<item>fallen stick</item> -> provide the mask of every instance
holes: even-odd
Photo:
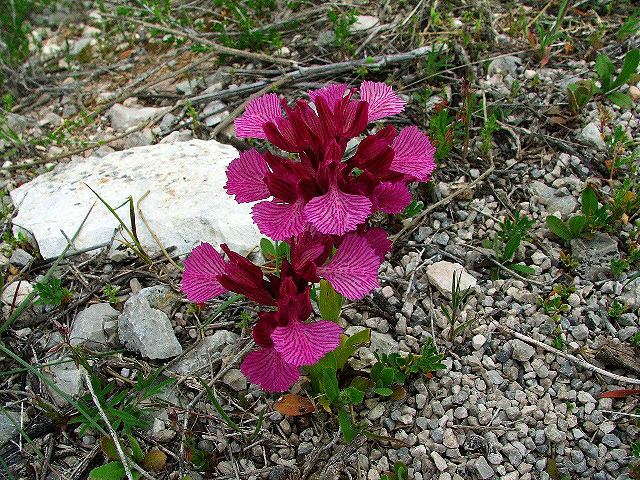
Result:
[[[565,353],[561,351],[523,334],[521,334],[505,326],[498,324],[497,328],[505,333],[509,334],[521,340],[539,347],[545,350],[567,359],[573,363],[582,367],[590,371],[598,373],[617,381],[640,385],[640,380],[611,373],[601,368],[595,366],[570,354]]]

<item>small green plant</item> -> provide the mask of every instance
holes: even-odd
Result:
[[[37,282],[35,286],[38,292],[39,299],[34,302],[34,306],[39,304],[59,306],[63,308],[67,306],[71,302],[74,292],[62,287],[61,286],[61,280],[52,276],[47,283]]]
[[[107,282],[102,290],[107,297],[108,302],[112,305],[117,309],[121,308],[120,307],[120,301],[117,296],[120,289],[121,288],[117,286],[113,286]]]
[[[455,117],[450,116],[450,111],[442,105],[436,105],[436,113],[430,118],[430,136],[432,144],[436,147],[435,160],[444,159],[454,147],[462,133],[460,130],[462,125],[455,121]]]
[[[625,40],[626,38],[636,34],[640,28],[640,8],[636,8],[636,10],[628,17],[626,21],[619,30],[616,35],[617,39],[621,41]]]
[[[452,46],[443,43],[438,46],[437,50],[435,44],[433,47],[424,58],[422,65],[424,74],[426,78],[434,77],[438,78],[440,73],[444,70],[453,66],[452,62],[454,58],[453,54],[448,52],[452,51]]]
[[[380,475],[380,480],[408,480],[408,469],[406,465],[401,461],[397,461],[394,465],[394,472],[385,472]]]
[[[640,61],[640,50],[635,49],[628,52],[625,56],[623,67],[614,79],[615,68],[609,57],[605,54],[600,55],[596,60],[596,72],[600,83],[600,87],[597,86],[595,80],[581,80],[575,83],[571,84],[567,87],[567,94],[569,98],[569,106],[572,114],[577,115],[594,96],[599,96],[608,98],[611,102],[623,109],[628,110],[634,106],[630,96],[618,91],[618,88],[627,83],[633,83],[638,81],[638,74],[635,73]]]
[[[575,405],[573,403],[569,402],[567,402],[566,405],[569,412],[573,411],[575,409]]]
[[[456,272],[453,273],[452,278],[452,298],[450,304],[446,307],[443,303],[440,306],[443,313],[450,324],[449,337],[450,342],[455,338],[455,334],[465,328],[469,322],[463,324],[457,327],[455,325],[459,315],[464,308],[472,291],[471,286],[463,291],[462,292],[460,282],[462,274],[461,270],[456,277]]]
[[[288,243],[284,242],[272,241],[266,238],[262,238],[260,241],[260,246],[263,256],[267,262],[267,266],[273,266],[278,274],[280,265],[283,259],[291,260],[290,255],[290,247]]]
[[[486,156],[492,148],[492,137],[495,132],[499,129],[497,122],[497,117],[495,112],[492,113],[487,120],[481,131],[481,135],[483,140],[482,145],[482,150]]]
[[[115,431],[122,427],[126,434],[131,434],[133,428],[145,428],[149,425],[142,415],[154,409],[143,405],[151,397],[161,394],[165,387],[173,383],[176,379],[170,378],[156,384],[156,381],[163,368],[159,368],[146,378],[139,372],[133,388],[123,388],[118,391],[115,379],[105,383],[95,376],[89,375],[92,385],[101,406]],[[87,421],[87,417],[99,425],[105,425],[90,395],[86,395],[78,401],[81,415],[71,419],[68,423],[83,423],[79,433],[81,437],[92,424]]]
[[[357,20],[355,11],[351,10],[341,13],[332,10],[328,12],[329,19],[333,24],[333,29],[335,36],[334,45],[347,54],[351,53],[356,49],[350,39],[350,26],[356,22]]]
[[[101,437],[101,448],[104,453],[111,461],[99,467],[93,469],[89,474],[89,480],[119,480],[126,477],[126,471],[114,440],[109,437]],[[127,435],[130,447],[130,454],[126,454],[128,458],[129,462],[133,462],[141,467],[144,471],[157,471],[163,468],[167,459],[166,455],[161,451],[157,449],[152,449],[145,454],[136,439],[130,434]],[[134,479],[140,478],[141,474],[135,470],[130,472]]]
[[[416,215],[422,211],[424,206],[423,202],[414,200],[412,200],[410,204],[406,207],[403,212],[397,215],[398,220],[402,221],[406,219],[410,218]]]
[[[555,336],[552,340],[551,345],[558,350],[564,350],[564,345],[563,334],[560,320],[561,314],[569,310],[569,306],[567,302],[570,295],[575,292],[575,288],[573,284],[567,285],[559,283],[554,286],[552,291],[546,299],[540,299],[544,311],[547,315],[551,315],[555,325],[554,330]]]
[[[493,240],[487,239],[483,241],[483,246],[493,250],[496,260],[510,269],[522,274],[531,274],[536,273],[534,269],[526,265],[511,263],[523,240],[531,240],[527,233],[532,227],[535,222],[526,216],[521,216],[521,211],[516,211],[513,221],[507,215],[503,221],[498,223],[498,230]],[[491,274],[494,279],[498,279],[498,270],[493,270]]]
[[[640,348],[640,331],[638,332],[636,332],[633,336],[629,338],[629,342],[636,348]]]
[[[613,302],[608,309],[608,313],[611,318],[616,319],[620,317],[628,308],[626,305],[622,304],[616,299],[615,298]]]
[[[564,19],[568,6],[569,0],[563,0],[558,12],[555,22],[550,26],[544,27],[540,21],[536,22],[536,28],[538,32],[538,42],[532,32],[527,31],[527,36],[533,49],[541,63],[541,66],[545,66],[549,60],[550,50],[553,43],[554,42],[559,39],[568,39],[567,35],[558,31]]]
[[[591,187],[587,187],[583,190],[581,199],[582,207],[582,214],[572,216],[566,224],[560,218],[550,215],[548,216],[546,222],[549,229],[556,235],[565,241],[569,241],[575,238],[592,236],[595,232],[609,225],[611,218],[607,213],[607,206],[599,206],[597,197],[594,191]]]
[[[425,375],[430,377],[435,370],[447,368],[440,362],[444,357],[444,353],[438,353],[434,344],[432,338],[428,338],[423,347],[422,355],[415,355],[411,353],[405,357],[401,356],[399,353],[383,354],[373,353],[377,360],[372,368],[371,373],[371,379],[375,384],[375,392],[383,396],[390,396],[397,392],[397,388],[390,388],[394,383],[398,386],[402,385],[410,376],[417,374]]]

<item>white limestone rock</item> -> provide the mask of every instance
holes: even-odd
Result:
[[[112,207],[120,205],[131,195],[136,203],[146,192],[150,192],[140,205],[147,222],[165,247],[175,246],[178,254],[185,254],[201,242],[207,242],[217,247],[222,243],[227,243],[231,249],[244,254],[258,244],[261,236],[251,217],[251,204],[238,204],[223,188],[227,181],[225,168],[239,154],[233,147],[214,141],[193,140],[188,142],[147,146],[73,161],[44,174],[12,191],[10,195],[19,212],[13,221],[16,234],[23,229],[34,235],[43,258],[57,257],[68,243],[61,231],[71,238],[92,206],[96,203],[74,244],[77,249],[92,247],[110,241],[119,225],[114,217],[88,187],[92,188]],[[149,252],[159,252],[157,244],[137,214],[137,231],[142,245]],[[119,215],[129,225],[128,205],[119,210]]]
[[[166,313],[154,307],[158,292],[155,287],[149,287],[132,296],[125,304],[123,312],[118,319],[118,335],[121,343],[131,351],[139,352],[142,356],[152,359],[166,359],[182,354],[182,348],[174,333],[170,320]]]
[[[132,127],[134,127],[145,123],[151,119],[161,115],[168,110],[167,108],[145,107],[139,106],[129,107],[116,103],[110,109],[108,114],[110,118],[112,127],[118,131],[125,131]]]
[[[105,329],[105,323],[111,322],[117,320],[120,312],[111,307],[108,303],[100,303],[92,305],[78,313],[75,318],[73,324],[70,334],[70,344],[74,346],[83,345],[92,350],[104,352],[110,350],[109,337]]]
[[[456,276],[456,281],[459,285],[461,293],[470,288],[474,288],[477,283],[476,279],[467,272],[462,265],[445,261],[441,261],[427,266],[427,276],[432,285],[437,288],[440,292],[448,298],[451,298],[452,292],[452,284],[454,272]]]

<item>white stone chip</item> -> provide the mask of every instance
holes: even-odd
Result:
[[[460,276],[459,280],[460,292],[464,292],[466,289],[475,287],[477,283],[476,279],[467,272],[462,265],[445,261],[441,261],[427,266],[427,276],[432,285],[438,289],[442,293],[449,298],[451,298],[452,292],[452,284],[454,272],[456,276],[456,281],[458,284],[458,277]]]

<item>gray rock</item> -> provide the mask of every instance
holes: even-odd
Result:
[[[590,145],[595,147],[599,150],[603,151],[607,148],[601,134],[598,122],[591,122],[584,127],[581,132],[581,137],[584,141]]]
[[[142,106],[132,107],[127,107],[116,103],[110,109],[108,114],[110,118],[112,127],[118,131],[125,131],[132,127],[138,126],[147,122],[153,118],[161,116],[169,109],[167,108],[143,107]]]
[[[476,470],[480,478],[484,480],[491,478],[494,474],[494,470],[488,463],[484,456],[479,456],[474,463],[475,470]]]
[[[14,434],[18,432],[18,429],[16,425],[20,425],[20,413],[11,411],[5,409],[3,413],[4,414],[0,414],[0,445],[1,445],[12,438]]]
[[[510,341],[510,342],[513,347],[512,359],[523,362],[529,361],[535,353],[535,348],[524,342],[518,339],[514,339]]]
[[[209,359],[218,352],[221,352],[225,346],[236,343],[239,337],[236,333],[225,330],[218,330],[212,335],[206,336],[196,347],[188,352],[175,363],[167,368],[172,371],[180,375],[187,375],[209,365]]]
[[[18,305],[29,296],[34,289],[32,284],[24,280],[22,281],[15,281],[7,285],[2,292],[1,299],[2,303],[9,305]]]
[[[448,465],[446,461],[444,459],[438,452],[434,451],[432,451],[430,455],[434,462],[437,469],[441,472],[447,470]]]
[[[502,56],[495,59],[490,63],[487,72],[488,78],[498,73],[508,74],[515,78],[518,66],[521,64],[521,59],[517,57],[509,55],[505,55],[507,56]]]
[[[110,205],[117,206],[130,196],[137,202],[149,189],[149,195],[139,204],[151,228],[165,247],[177,246],[176,254],[185,254],[200,242],[207,241],[215,246],[226,242],[232,250],[244,254],[257,245],[262,235],[251,219],[251,204],[239,204],[223,190],[226,180],[225,168],[238,154],[234,148],[214,141],[193,140],[189,142],[148,146],[120,152],[114,152],[100,158],[96,156],[73,160],[11,191],[11,198],[19,210],[13,225],[19,225],[33,234],[44,258],[54,258],[68,245],[61,229],[70,237],[76,230],[97,198],[86,185],[90,186]],[[79,249],[110,242],[119,224],[113,215],[99,201],[73,244]],[[138,218],[138,233],[142,246],[149,252],[159,251],[157,243]]]
[[[618,247],[616,240],[605,234],[597,232],[592,239],[582,238],[578,238],[571,240],[571,255],[574,260],[578,262],[576,270],[582,278],[592,281],[598,280],[602,277],[606,277],[611,271],[611,260],[619,257]]]
[[[459,284],[460,290],[462,292],[469,288],[474,288],[477,283],[476,279],[472,276],[468,274],[462,265],[445,261],[439,261],[428,266],[426,272],[429,280],[433,286],[437,288],[440,292],[448,298],[451,298],[453,276],[455,273],[456,279],[456,283]],[[460,277],[458,282],[458,275]]]
[[[83,345],[92,350],[103,352],[107,351],[115,345],[109,343],[109,336],[105,329],[105,323],[116,321],[121,312],[116,310],[106,303],[101,303],[92,305],[78,313],[75,318],[70,333],[70,342],[72,346]]]
[[[33,262],[34,258],[31,254],[20,248],[16,248],[12,253],[10,259],[10,264],[14,266],[19,269],[21,269],[29,265]]]
[[[638,331],[638,327],[633,326],[629,326],[618,330],[618,338],[619,338],[621,342],[624,342],[635,335]]]
[[[545,434],[547,438],[553,443],[560,443],[566,441],[566,433],[559,430],[557,424],[551,424],[544,428]]]
[[[578,341],[582,341],[587,339],[589,335],[589,330],[587,326],[583,324],[580,324],[572,328],[571,331],[573,338]]]
[[[601,441],[601,443],[607,447],[608,448],[616,448],[620,446],[621,445],[621,441],[615,434],[609,433],[604,435]]]
[[[153,298],[155,292],[144,289],[137,294],[129,298],[125,304],[123,312],[118,319],[118,333],[120,341],[127,349],[139,353],[143,356],[152,359],[164,359],[173,357],[182,353],[182,348],[175,335],[169,319],[166,313],[151,307],[147,293]]]
[[[378,17],[367,15],[357,15],[356,20],[353,24],[348,27],[351,32],[357,32],[366,31],[380,25],[380,20]]]
[[[70,358],[65,363],[53,364],[49,367],[48,371],[44,373],[56,387],[68,396],[72,398],[76,398],[85,392],[84,381],[83,379],[86,371],[81,365],[78,369]],[[54,389],[48,385],[49,393],[56,404],[60,406],[65,406],[68,404],[67,400]]]
[[[480,334],[476,335],[472,338],[472,345],[474,349],[475,350],[479,350],[483,347],[487,340],[485,336]]]
[[[535,197],[544,205],[549,213],[560,212],[564,217],[570,214],[574,211],[578,204],[577,200],[572,196],[566,188],[558,189],[547,186],[546,184],[539,181],[534,181],[531,185],[532,191]]]
[[[225,373],[222,378],[223,383],[224,383],[236,391],[244,391],[247,387],[247,379],[242,373],[239,369],[231,369]]]

